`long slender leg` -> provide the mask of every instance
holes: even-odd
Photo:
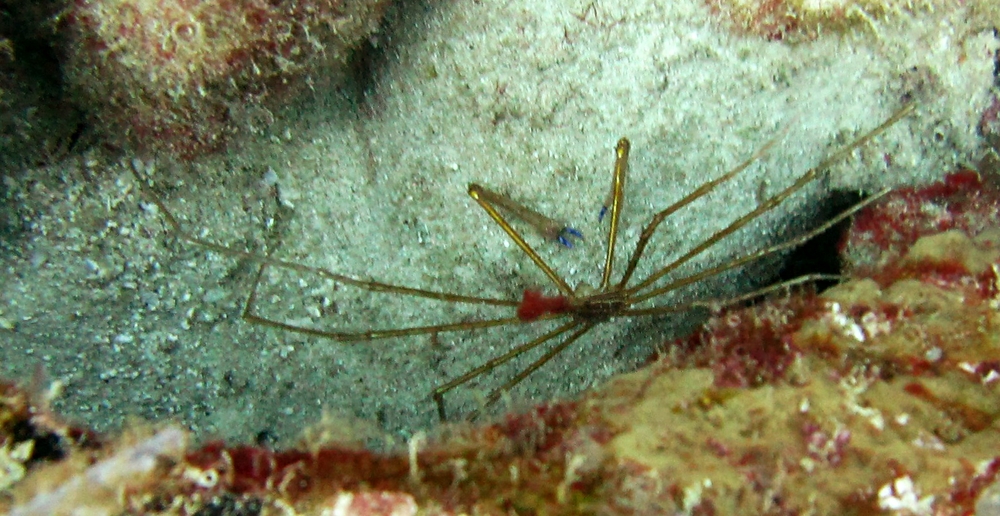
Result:
[[[253,309],[256,304],[257,291],[265,269],[273,264],[266,262],[260,266],[250,293],[247,297],[241,317],[249,323],[280,329],[291,332],[343,342],[357,342],[423,334],[480,329],[512,324],[524,324],[522,320],[516,316],[499,318],[430,325],[385,329],[376,329],[353,332],[349,332],[318,329],[284,322],[264,317],[255,313]]]
[[[676,280],[657,288],[629,298],[631,304],[637,304],[674,290],[743,265],[767,256],[800,246],[810,239],[820,234],[853,215],[860,210],[876,201],[888,193],[890,189],[884,189],[828,220],[821,225],[807,232],[785,241],[756,251],[708,269],[703,270],[693,275]]]
[[[800,276],[789,280],[773,284],[736,296],[724,298],[704,299],[676,305],[666,305],[634,309],[627,309],[622,312],[621,316],[650,316],[684,312],[697,308],[716,309],[734,305],[764,296],[780,290],[786,290],[799,285],[821,281],[837,281],[842,280],[843,276],[817,273]]]
[[[499,195],[477,184],[473,183],[468,186],[468,193],[501,228],[546,275],[556,286],[562,294],[568,297],[573,296],[573,290],[545,261],[527,242],[519,232],[510,225],[506,219],[493,205]]]
[[[279,268],[314,274],[338,283],[373,292],[391,293],[448,302],[516,307],[520,304],[520,300],[515,300],[470,296],[426,289],[420,289],[380,282],[360,279],[332,272],[327,269],[305,265],[236,249],[195,237],[189,233],[179,229],[176,233],[180,239],[218,253]]]
[[[595,323],[589,322],[584,323],[578,323],[584,325],[556,346],[551,349],[542,356],[512,378],[503,385],[491,391],[485,400],[484,406],[488,406],[498,401],[503,394],[508,392],[546,363],[592,329]],[[477,419],[480,413],[478,409],[468,415],[469,420]],[[443,415],[443,401],[439,400],[439,415]]]
[[[511,389],[591,329],[595,323],[575,319],[562,326],[485,363],[435,390],[433,396],[438,406],[439,416],[444,420],[443,394],[500,365],[580,325],[584,325],[565,340],[516,375],[501,387],[491,392],[487,399],[487,404],[493,403],[504,393]],[[510,206],[512,201],[476,184],[471,184],[468,192],[494,220],[557,286],[567,296],[573,296],[573,291],[502,216],[493,205],[501,206],[514,212],[529,222],[536,218],[541,218],[538,224],[547,224],[548,218],[519,205]],[[606,257],[600,290],[607,290],[613,268],[615,247],[624,197],[624,185],[631,142],[626,138],[621,138],[616,145],[616,156],[610,200],[611,221],[609,226]]]
[[[628,293],[633,294],[653,284],[661,278],[711,247],[727,236],[733,233],[761,215],[773,209],[794,193],[818,177],[821,172],[843,158],[851,152],[867,143],[913,111],[915,105],[911,103],[896,111],[893,115],[880,125],[845,147],[839,150],[808,171],[792,184],[751,211],[716,233],[680,257],[651,275],[640,283],[627,289]],[[663,292],[661,288],[654,292]],[[644,299],[652,296],[644,295]]]
[[[503,385],[494,390],[487,396],[486,401],[487,406],[497,401],[502,394],[509,391],[551,359],[563,351],[570,345],[591,330],[595,324],[594,322],[576,322],[583,325],[561,343],[554,347],[545,354],[516,375]]]
[[[746,160],[721,176],[705,183],[681,199],[654,215],[650,221],[643,230],[627,265],[626,270],[618,284],[618,289],[624,289],[631,278],[650,239],[662,221],[680,209],[690,204],[696,200],[708,194],[720,185],[730,180],[742,172],[768,152],[771,147],[776,144],[779,138],[773,138]]]
[[[570,237],[582,238],[582,234],[578,230],[523,205],[504,195],[500,194],[485,187],[479,186],[479,195],[482,199],[491,204],[507,210],[532,226],[546,239],[556,242],[568,248],[574,247]]]
[[[583,322],[574,319],[526,343],[520,345],[507,352],[488,361],[458,377],[434,389],[432,396],[437,405],[441,420],[445,420],[443,397],[446,393],[491,370],[551,340],[579,326]]]
[[[621,138],[616,145],[616,155],[611,193],[611,205],[610,209],[611,217],[608,233],[605,263],[599,290],[606,291],[609,284],[613,266],[617,236],[619,228],[620,217],[624,200],[624,186],[630,149],[630,141],[626,138]]]
[[[504,306],[515,308],[520,304],[519,300],[500,299],[456,294],[358,279],[320,268],[274,258],[234,248],[197,237],[185,230],[179,221],[160,199],[150,191],[141,177],[133,171],[145,197],[155,204],[177,238],[217,253],[261,264],[244,306],[243,318],[249,322],[309,335],[341,341],[361,341],[438,332],[468,330],[523,322],[516,317],[502,318],[386,330],[370,330],[358,332],[341,332],[322,330],[293,325],[261,317],[253,312],[259,284],[266,267],[280,268],[310,274],[344,285],[371,292],[388,293],[452,303]]]

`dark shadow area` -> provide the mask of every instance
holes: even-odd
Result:
[[[37,0],[39,1],[7,3],[0,11],[0,176],[5,177],[26,167],[42,166],[55,162],[71,152],[84,132],[83,118],[79,109],[69,100],[62,77],[60,48],[63,40],[60,14],[67,6],[63,0]]]
[[[780,269],[776,282],[785,281],[811,274],[840,274],[841,267],[838,247],[851,222],[848,218],[808,241],[791,252]],[[863,196],[855,191],[836,190],[817,204],[815,213],[811,214],[816,221],[826,221],[847,210],[862,200]],[[820,292],[836,283],[831,281],[815,282],[816,290]]]
[[[395,55],[399,37],[404,31],[404,27],[423,24],[434,7],[431,3],[423,0],[405,0],[390,4],[385,13],[378,31],[355,48],[348,60],[348,81],[353,99],[362,116],[370,115],[379,108],[373,104],[372,99],[377,96],[380,78]],[[412,35],[413,31],[408,31],[407,35]]]

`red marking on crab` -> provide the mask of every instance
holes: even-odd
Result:
[[[570,310],[570,304],[568,299],[564,295],[552,296],[553,297],[543,295],[540,291],[528,289],[524,291],[522,299],[517,311],[517,316],[521,321],[530,322],[538,319],[543,316],[550,314],[560,314],[565,313]]]

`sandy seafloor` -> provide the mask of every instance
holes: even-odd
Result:
[[[385,24],[368,94],[361,102],[357,86],[313,78],[314,94],[271,116],[261,116],[255,138],[218,155],[183,163],[163,156],[112,155],[93,148],[53,166],[8,174],[10,200],[27,221],[26,231],[3,242],[0,300],[0,375],[26,381],[39,364],[65,387],[55,408],[102,431],[119,427],[130,417],[180,421],[202,437],[291,439],[324,413],[364,432],[380,429],[397,442],[437,422],[431,389],[544,330],[544,324],[346,344],[248,324],[239,318],[256,270],[253,265],[176,240],[155,207],[143,199],[129,170],[137,165],[152,177],[164,202],[192,233],[209,240],[361,278],[461,293],[517,298],[526,287],[553,288],[466,194],[467,183],[479,181],[581,229],[587,239],[573,250],[530,239],[571,285],[598,282],[604,247],[597,212],[609,186],[614,144],[621,135],[631,137],[633,149],[619,252],[630,250],[651,214],[751,155],[771,138],[785,134],[770,153],[736,180],[664,223],[639,270],[642,277],[774,194],[834,150],[886,119],[909,96],[918,100],[919,109],[863,151],[855,153],[785,204],[681,269],[691,272],[796,233],[818,222],[818,209],[834,190],[871,191],[881,186],[925,182],[977,157],[976,123],[989,100],[997,36],[961,8],[882,16],[792,44],[737,32],[699,0],[601,2],[505,2],[427,2],[400,7]],[[292,323],[332,329],[344,320],[361,330],[448,321],[476,314],[395,297],[355,292],[306,275],[271,271],[259,296],[259,311]],[[615,373],[633,369],[657,346],[689,330],[694,321],[680,318],[606,323],[523,382],[496,410],[516,409],[547,398],[567,398]],[[540,353],[534,352],[449,395],[447,405],[456,419]],[[709,280],[672,298],[725,297],[767,282],[769,266]]]

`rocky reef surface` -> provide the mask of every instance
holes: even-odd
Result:
[[[102,436],[64,421],[47,407],[55,391],[40,379],[30,388],[3,384],[0,406],[0,508],[10,515],[86,514],[320,514],[325,515],[424,514],[995,514],[1000,502],[996,390],[1000,376],[1000,348],[997,310],[1000,298],[1000,188],[973,171],[959,171],[930,186],[895,190],[858,214],[840,246],[846,280],[822,293],[804,287],[744,307],[719,309],[698,333],[682,341],[670,342],[643,369],[618,377],[572,401],[550,402],[483,426],[452,426],[412,438],[404,451],[377,453],[328,438],[339,432],[322,424],[305,433],[297,447],[279,450],[255,444],[193,443],[179,426],[135,426],[120,436]]]

